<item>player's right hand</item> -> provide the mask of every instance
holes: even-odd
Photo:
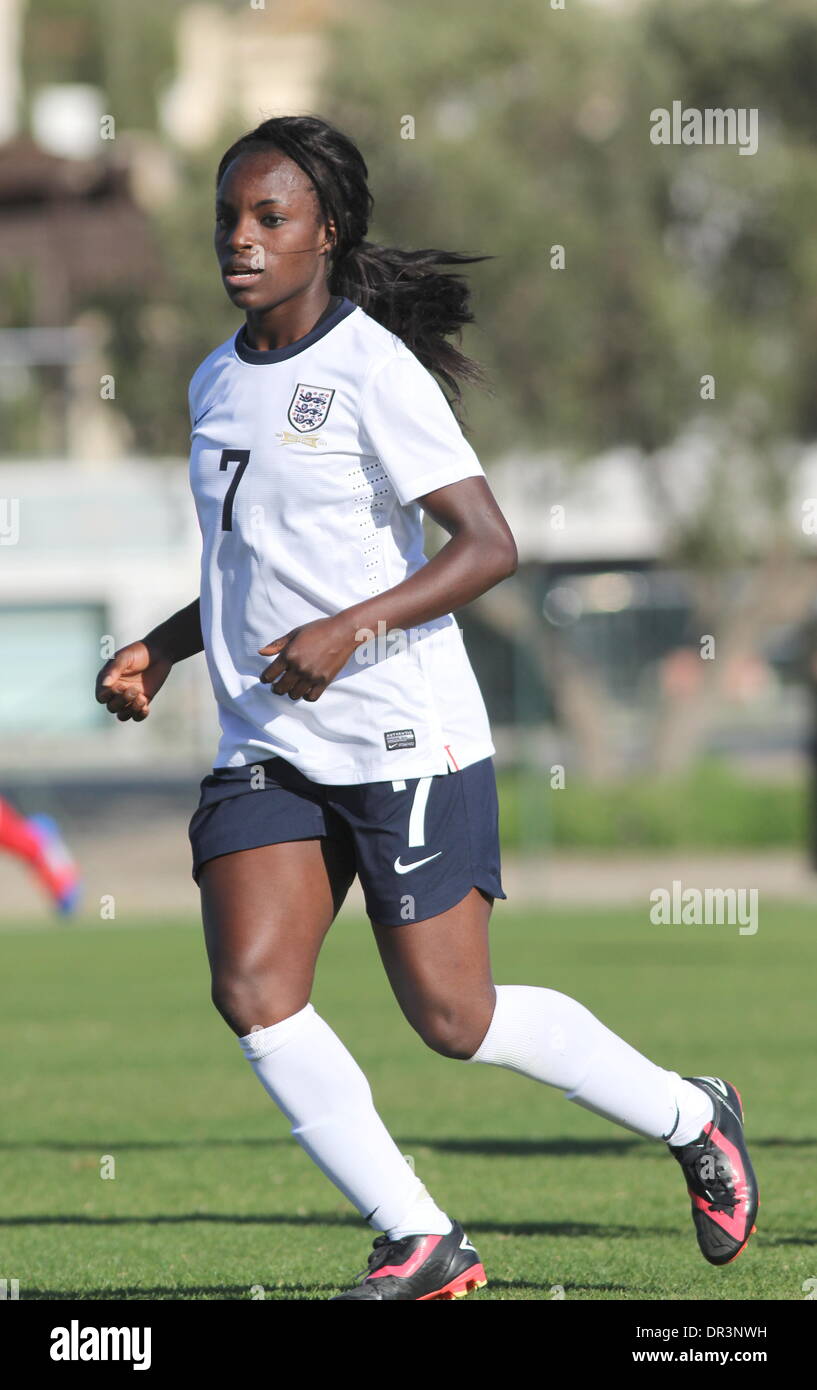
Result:
[[[96,699],[121,721],[132,719],[138,723],[148,717],[151,700],[167,679],[173,664],[168,658],[152,655],[144,642],[139,641],[120,648],[98,673],[96,684]]]

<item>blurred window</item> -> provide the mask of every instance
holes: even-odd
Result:
[[[99,641],[101,633],[106,632],[104,607],[94,604],[70,605],[0,605],[0,734],[50,732],[54,733],[93,730],[101,723],[106,711],[93,699],[93,687],[96,674],[101,664]]]

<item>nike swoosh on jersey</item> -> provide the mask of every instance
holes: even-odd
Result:
[[[444,852],[440,851],[435,854],[414,862],[407,865],[402,865],[399,855],[394,862],[394,869],[399,874],[403,874],[408,873],[435,859]]]
[[[214,404],[212,404],[194,420],[192,428],[195,429],[201,422],[214,408]]]

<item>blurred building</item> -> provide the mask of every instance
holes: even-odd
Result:
[[[4,772],[116,774],[140,766],[159,778],[207,763],[215,747],[217,725],[203,658],[195,657],[172,674],[172,698],[162,699],[133,739],[94,699],[95,674],[115,649],[146,634],[155,624],[191,601],[198,591],[200,539],[183,460],[128,460],[127,466],[100,470],[73,468],[61,459],[0,465],[0,734]]]
[[[313,109],[319,101],[321,73],[329,54],[325,30],[330,21],[348,13],[355,0],[266,0],[262,7],[243,6],[239,9],[201,2],[180,6],[176,32],[177,71],[174,79],[163,95],[160,108],[165,132],[179,146],[193,149],[208,145],[231,115],[251,126],[270,116]]]
[[[168,22],[172,32],[173,70],[169,76],[157,74],[154,98],[164,139],[187,151],[206,147],[230,121],[252,126],[270,115],[313,109],[320,101],[322,71],[329,58],[328,32],[334,20],[347,17],[355,4],[365,4],[365,0],[229,0],[219,4],[194,1],[172,5]],[[34,41],[64,54],[64,78],[27,92],[32,126],[38,141],[59,153],[88,154],[89,143],[99,139],[99,119],[105,109],[105,94],[77,76],[84,69],[83,52],[91,48],[99,19],[95,7],[63,17],[59,12],[28,10],[22,0],[0,0],[0,76],[0,140],[11,138],[20,128],[24,96],[20,57],[24,24],[28,25]],[[116,28],[118,8],[128,0],[112,0],[106,23]]]
[[[143,289],[161,279],[162,263],[154,248],[150,222],[130,194],[127,165],[114,156],[81,160],[54,156],[41,148],[29,137],[20,136],[0,147],[0,273],[6,278],[16,271],[25,281],[27,309],[32,326],[71,324],[82,295],[113,285]]]

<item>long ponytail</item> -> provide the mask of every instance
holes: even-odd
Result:
[[[310,116],[270,117],[233,144],[220,159],[216,179],[217,185],[230,162],[244,151],[275,147],[300,166],[312,182],[324,222],[334,221],[337,236],[331,262],[328,286],[331,295],[344,295],[404,342],[452,394],[451,404],[456,414],[461,401],[460,380],[488,388],[483,367],[447,340],[473,320],[468,282],[460,273],[444,271],[441,267],[476,263],[493,257],[468,255],[434,249],[407,250],[375,244],[365,239],[374,203],[368,187],[368,168],[355,142],[326,121]]]

